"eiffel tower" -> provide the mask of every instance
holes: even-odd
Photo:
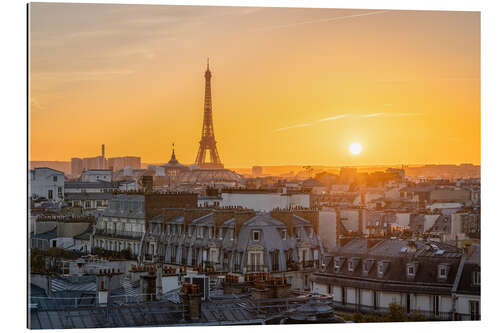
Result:
[[[223,169],[224,167],[218,154],[213,126],[211,94],[211,74],[208,59],[207,61],[207,68],[205,74],[205,89],[204,114],[202,132],[199,149],[196,157],[195,164],[199,166],[203,169]],[[209,152],[210,162],[205,162],[207,151]]]

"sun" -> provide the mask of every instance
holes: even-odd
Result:
[[[352,154],[357,155],[361,153],[362,149],[362,145],[356,142],[354,143],[353,143],[349,146],[349,150]]]

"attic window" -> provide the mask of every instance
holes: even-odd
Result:
[[[472,284],[475,285],[480,285],[480,271],[476,271],[472,272]]]
[[[258,231],[254,230],[252,234],[252,237],[253,241],[259,241],[260,239],[260,231]]]
[[[418,263],[408,263],[406,267],[407,267],[407,277],[410,278],[414,278],[416,274],[417,268]]]
[[[381,261],[377,263],[377,272],[379,277],[383,277],[386,269],[386,263],[385,263]]]
[[[287,233],[286,229],[282,229],[284,230],[281,230],[281,236],[282,240],[286,240]]]
[[[438,267],[438,278],[441,279],[445,279],[449,276],[448,275],[449,268],[447,264],[440,264]]]

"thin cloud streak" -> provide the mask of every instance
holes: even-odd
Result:
[[[285,28],[308,24],[310,24],[328,22],[346,19],[359,17],[373,15],[381,14],[389,12],[390,11],[384,10],[386,11],[379,11],[371,12],[360,14],[349,15],[323,19],[305,21],[294,23],[287,24],[268,27],[253,30],[254,32],[261,31],[268,31]]]
[[[388,117],[399,117],[416,116],[420,116],[424,113],[370,113],[372,114],[350,115],[342,114],[316,120],[311,122],[293,125],[281,128],[274,130],[274,132],[278,132],[292,129],[305,127],[312,126],[319,123],[327,121],[338,120],[348,118],[365,118]]]
[[[343,115],[339,115],[325,118],[323,118],[315,121],[318,122],[322,122],[327,121],[340,119],[348,117],[348,115],[342,114]]]

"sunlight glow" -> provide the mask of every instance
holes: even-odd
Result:
[[[360,154],[362,150],[362,145],[356,142],[350,145],[349,150],[351,153],[356,155]]]

